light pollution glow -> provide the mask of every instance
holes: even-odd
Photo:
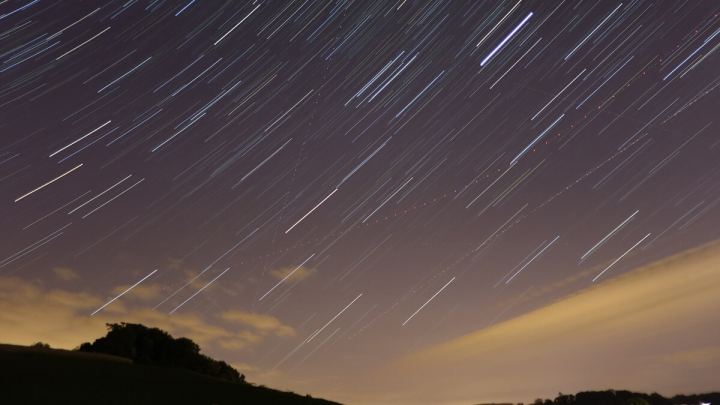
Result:
[[[440,345],[404,357],[371,375],[338,387],[332,398],[354,404],[464,404],[484,402],[528,402],[537,397],[552,398],[559,392],[571,393],[584,390],[625,389],[673,395],[678,393],[705,392],[717,389],[717,377],[720,373],[720,293],[720,242],[714,242],[651,264],[564,298],[532,312]]]

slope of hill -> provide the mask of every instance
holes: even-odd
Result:
[[[181,369],[133,364],[126,359],[113,356],[53,349],[31,348],[9,345],[0,345],[0,384],[2,388],[0,400],[3,404],[55,404],[59,403],[86,404],[124,404],[148,405],[167,404],[220,405],[245,404],[331,405],[338,403],[252,385],[230,383]]]

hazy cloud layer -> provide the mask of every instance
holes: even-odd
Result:
[[[288,267],[269,271],[271,272],[269,273],[275,278],[279,280],[285,280],[285,282],[298,281],[303,279],[316,273],[317,271],[314,269],[310,269],[306,267]],[[284,278],[287,277],[287,279]]]
[[[236,311],[226,311],[221,314],[221,318],[225,320],[245,325],[251,326],[257,330],[264,333],[271,333],[277,336],[286,336],[294,334],[293,328],[284,325],[277,319],[271,316],[234,310]]]
[[[581,390],[628,389],[672,395],[690,386],[690,391],[701,392],[717,389],[717,377],[720,373],[720,318],[720,243],[716,242],[652,264],[585,290],[527,314],[401,359],[382,371],[338,390],[335,399],[358,404],[382,403],[405,404],[465,404],[477,402],[530,401],[538,396],[554,398],[558,391],[575,392]]]
[[[158,284],[151,284],[145,285],[141,284],[136,286],[126,293],[124,297],[128,298],[132,297],[144,300],[159,298],[162,291],[162,287]],[[113,289],[112,294],[116,296],[120,294],[129,289],[132,285],[121,285]]]
[[[18,278],[0,279],[0,341],[4,343],[26,345],[39,341],[49,343],[52,347],[71,349],[86,341],[92,341],[106,334],[105,324],[121,322],[141,323],[150,327],[158,327],[177,337],[183,336],[193,339],[205,349],[215,346],[231,350],[239,350],[249,348],[273,336],[285,336],[293,334],[294,330],[272,316],[233,311],[224,312],[219,320],[211,323],[192,314],[176,314],[170,315],[149,309],[129,309],[119,299],[93,316],[88,316],[108,300],[84,292],[70,292],[58,289],[47,289]],[[155,297],[159,294],[155,285],[137,286],[125,296],[143,299]],[[118,287],[116,292],[128,288]]]
[[[70,281],[75,279],[78,278],[78,274],[73,270],[71,268],[65,267],[54,267],[53,271],[56,277],[64,281]]]

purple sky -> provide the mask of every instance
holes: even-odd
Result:
[[[662,273],[641,273],[658,294],[688,295],[681,285],[715,288],[715,273],[698,275],[666,258],[716,240],[720,232],[720,139],[718,135],[720,4],[713,1],[470,1],[193,1],[147,0],[91,2],[22,0],[0,3],[0,244],[0,343],[29,344],[39,340],[68,349],[104,334],[104,322],[135,321],[196,339],[207,355],[229,361],[255,382],[360,403],[406,403],[407,397],[369,397],[371,381],[360,395],[343,384],[394,370],[404,377],[402,363],[480,333],[508,333],[523,319],[552,321],[574,297],[588,297],[587,320],[601,313],[620,318],[602,299],[635,290],[615,287],[633,270],[665,258]],[[621,365],[630,353],[655,359],[677,356],[696,369],[718,353],[701,338],[671,339],[687,329],[679,320],[688,314],[720,309],[716,300],[693,301],[679,318],[650,298],[627,318],[655,307],[646,338],[615,352],[587,341],[570,353],[593,353]],[[467,395],[458,400],[527,400],[583,388],[629,388],[600,386],[596,375],[564,387],[561,378],[544,382],[547,389],[483,397],[470,387],[493,368],[468,368],[462,359],[442,366]],[[675,391],[703,389],[688,368],[658,362],[677,373]],[[564,359],[537,357],[551,368],[583,367],[574,354]],[[516,361],[524,351],[514,348],[494,353],[496,362]],[[528,340],[528,348],[563,347],[565,339]],[[717,319],[696,318],[718,342]],[[618,348],[624,333],[609,333],[607,347]],[[642,383],[636,384],[647,391],[670,387]]]

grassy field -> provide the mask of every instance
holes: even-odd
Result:
[[[82,353],[61,350],[32,348],[0,344],[0,404],[116,404],[155,405],[176,404],[219,405],[248,404],[329,405],[337,403],[257,386],[232,384],[183,370],[131,364],[129,360],[112,356]]]

